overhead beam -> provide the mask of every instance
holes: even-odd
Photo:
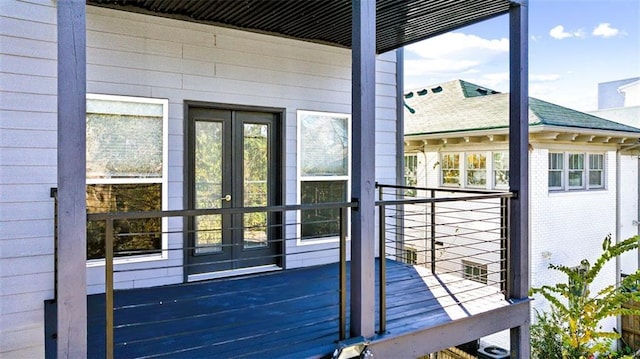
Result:
[[[85,182],[86,90],[86,6],[84,1],[70,0],[57,0],[58,77],[57,98],[58,121],[57,126],[57,187],[58,212],[57,235],[58,240],[57,249],[57,358],[87,358],[86,256],[86,193]]]
[[[529,165],[528,146],[528,110],[529,106],[528,95],[528,1],[522,0],[520,4],[512,4],[509,14],[510,30],[510,88],[509,99],[510,113],[509,117],[510,189],[516,196],[510,200],[508,262],[508,274],[507,293],[508,297],[520,300],[528,297],[529,285],[529,181],[528,169]],[[510,335],[511,358],[530,358],[530,328],[528,323],[511,329]]]
[[[375,335],[375,144],[375,71],[376,41],[376,1],[352,0],[352,125],[353,133],[352,156],[353,170],[351,190],[353,200],[359,203],[358,208],[352,211],[351,266],[351,310],[350,329],[352,337],[362,336],[367,338]]]

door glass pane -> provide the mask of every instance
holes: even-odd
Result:
[[[263,124],[244,124],[243,147],[244,178],[243,183],[244,187],[244,207],[266,207],[268,204],[268,168],[269,152],[268,143],[269,129],[267,125]],[[268,245],[267,238],[267,211],[244,214],[244,248],[249,248],[264,247]]]
[[[215,122],[196,121],[195,127],[195,209],[221,208],[223,199],[222,186],[222,123]],[[205,253],[218,252],[222,251],[222,215],[207,215],[195,217],[195,245],[197,254]]]

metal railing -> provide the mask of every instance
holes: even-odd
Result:
[[[392,259],[416,267],[426,268],[428,272],[421,275],[426,282],[427,277],[433,277],[448,287],[445,295],[452,298],[450,306],[462,306],[465,300],[476,301],[487,292],[484,287],[495,287],[503,297],[496,296],[496,300],[504,299],[506,293],[509,243],[508,226],[509,203],[512,193],[492,191],[473,191],[457,189],[410,187],[407,186],[378,185],[379,200],[376,204],[379,210],[380,236],[379,240],[380,258]],[[386,278],[385,261],[381,261],[380,278],[379,296],[380,332],[385,332],[388,303],[386,296],[386,287],[394,283]],[[471,281],[480,284],[456,291],[455,287],[461,287]]]
[[[386,333],[388,320],[387,310],[398,311],[395,297],[387,297],[388,286],[397,286],[402,279],[387,278],[387,260],[421,269],[419,273],[427,283],[431,276],[446,288],[447,298],[453,296],[450,306],[465,305],[461,297],[476,299],[485,287],[494,287],[503,297],[506,290],[508,261],[508,210],[511,193],[382,185],[378,185],[379,196],[376,206],[379,212],[379,234],[378,243],[379,259],[378,313],[379,333]],[[276,229],[277,235],[268,243],[282,247],[282,251],[274,255],[282,268],[315,266],[318,262],[296,259],[323,256],[322,263],[338,263],[338,277],[333,290],[338,296],[337,321],[338,341],[348,338],[347,308],[348,292],[347,276],[349,255],[347,246],[349,209],[357,207],[357,203],[326,203],[309,205],[288,205],[263,207],[103,213],[87,214],[88,222],[104,222],[105,318],[105,353],[107,358],[114,358],[114,348],[134,343],[116,343],[114,332],[119,326],[114,323],[114,313],[123,309],[115,304],[114,295],[119,289],[119,276],[160,269],[185,273],[192,266],[239,262],[253,258],[214,260],[205,263],[187,264],[182,257],[198,249],[191,240],[187,246],[184,237],[197,235],[200,231],[192,224],[195,218],[209,216],[241,216],[256,213],[266,213],[269,219],[267,230]],[[121,221],[141,220],[154,218],[164,222],[159,233],[146,234],[173,238],[160,248],[138,251],[118,248],[116,242],[145,233],[130,233],[122,229]],[[331,240],[319,241],[319,246],[299,246],[309,239],[302,239],[300,218],[303,211],[316,211],[332,210],[335,215],[326,220],[332,232]],[[163,260],[136,263],[130,259],[153,255]],[[124,309],[149,306],[153,303],[135,303]],[[175,284],[183,282],[188,276],[177,274]],[[243,224],[234,231],[248,230]],[[467,282],[475,282],[477,286],[467,286]],[[212,228],[205,228],[202,232],[211,232]],[[219,244],[231,247],[240,244]],[[291,287],[305,283],[290,283]]]
[[[190,264],[170,264],[148,265],[138,268],[116,269],[118,257],[114,251],[115,243],[118,238],[145,235],[163,236],[188,232],[188,236],[199,233],[197,229],[185,230],[164,228],[161,233],[118,233],[115,229],[115,224],[119,221],[171,218],[182,218],[184,224],[196,217],[243,215],[254,213],[280,214],[282,219],[270,224],[269,228],[280,228],[281,237],[268,240],[270,245],[281,245],[283,248],[281,253],[275,255],[283,262],[288,257],[301,257],[318,252],[338,252],[337,258],[327,260],[339,264],[339,276],[336,290],[339,294],[338,317],[339,326],[338,330],[339,340],[347,339],[347,257],[348,217],[349,209],[357,207],[357,203],[324,203],[309,205],[292,205],[261,207],[187,210],[104,213],[87,214],[87,221],[104,221],[105,308],[105,358],[113,358],[116,345],[114,333],[114,312],[119,309],[114,303],[114,297],[116,285],[115,277],[120,273],[140,271],[151,271],[157,269],[181,269],[186,272]],[[331,218],[324,221],[339,228],[338,233],[333,233],[332,238],[338,236],[338,240],[332,240],[320,249],[299,250],[295,253],[286,253],[287,242],[305,241],[299,235],[300,222],[290,219],[297,218],[302,211],[334,210],[339,213],[338,218]],[[139,251],[121,251],[120,254],[129,257],[135,254],[161,254],[181,253],[186,254],[199,248],[192,245]],[[250,260],[254,258],[244,258],[193,264],[197,266],[217,263]],[[233,230],[247,230],[244,226]],[[219,246],[237,246],[238,244],[223,245]],[[211,232],[209,227],[205,232]]]

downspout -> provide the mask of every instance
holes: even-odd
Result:
[[[620,218],[621,212],[621,176],[621,152],[628,151],[640,147],[640,144],[636,144],[626,149],[619,148],[616,152],[616,238],[615,243],[618,244],[621,240],[621,228],[622,222]],[[634,222],[637,226],[638,219],[640,219],[640,157],[638,157],[637,170],[637,194],[636,201],[639,202],[637,207],[637,218]],[[616,286],[620,285],[621,277],[621,260],[620,256],[616,256],[615,264],[616,276]],[[616,316],[616,327],[622,329],[622,316]],[[640,268],[640,248],[637,253],[638,259],[638,268]],[[640,226],[638,226],[638,233],[640,236]]]

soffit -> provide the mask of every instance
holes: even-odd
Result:
[[[233,28],[349,48],[351,47],[351,0],[97,0],[87,0],[87,4],[189,21]],[[376,6],[377,16],[377,53],[383,53],[443,33],[508,12],[512,2],[508,0],[377,0]]]

